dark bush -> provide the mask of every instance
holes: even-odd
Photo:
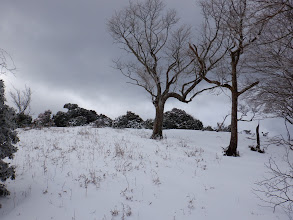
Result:
[[[78,108],[78,105],[76,104],[66,103],[68,104],[65,104],[63,108],[67,108],[68,110],[72,110]]]
[[[83,108],[78,107],[78,106],[79,105],[75,104],[68,103],[64,105],[64,108],[67,108],[68,110],[66,113],[61,111],[57,112],[57,114],[53,116],[53,119],[56,125],[56,126],[60,127],[73,126],[80,126],[88,124],[97,120],[98,116],[96,112],[92,110],[88,110]]]
[[[68,126],[68,121],[69,123],[70,118],[68,114],[64,112],[58,111],[53,117],[54,122],[57,127],[64,127]]]
[[[154,124],[154,120],[152,119],[146,119],[148,120],[144,121],[144,128],[149,129],[153,129]]]
[[[198,130],[202,130],[203,126],[202,122],[200,120],[194,119],[191,115],[187,114],[184,110],[176,109],[178,108],[174,108],[170,111],[168,111],[164,113],[163,128],[166,129],[185,129]]]
[[[74,118],[71,118],[68,122],[68,126],[83,126],[87,124],[87,118],[83,116],[78,116]]]
[[[32,116],[22,113],[18,113],[17,115],[16,113],[16,119],[15,117],[16,123],[18,128],[22,128],[27,127],[32,125]]]
[[[98,116],[96,112],[92,110],[88,110],[83,108],[78,108],[80,107],[73,109],[68,111],[67,113],[69,118],[72,119],[77,117],[82,116],[86,118],[86,124],[90,124],[89,123],[94,121],[98,119]]]
[[[45,112],[38,115],[38,119],[37,117],[34,121],[34,125],[37,127],[50,127],[54,125],[54,122],[52,118],[51,119],[51,114],[52,114],[51,110],[49,110],[45,111]]]
[[[91,123],[92,126],[95,127],[99,128],[104,127],[112,127],[112,122],[113,120],[105,115],[101,114],[99,116],[98,114],[98,119]]]
[[[204,127],[203,130],[206,131],[216,131],[210,126],[206,126],[208,127]]]
[[[135,128],[139,129],[144,127],[144,121],[137,115],[129,111],[127,111],[127,114],[119,117],[114,120],[112,126],[115,128]]]

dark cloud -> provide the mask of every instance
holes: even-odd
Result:
[[[106,26],[107,20],[118,10],[128,4],[128,0],[44,0],[2,0],[0,12],[0,48],[4,49],[11,54],[17,67],[16,76],[9,76],[5,77],[7,88],[11,89],[12,85],[21,89],[26,84],[32,88],[33,94],[32,113],[37,114],[50,108],[54,113],[61,109],[66,102],[76,103],[85,108],[94,109],[99,113],[103,113],[113,118],[125,113],[129,109],[139,114],[145,119],[154,117],[155,113],[150,98],[143,89],[126,83],[127,79],[116,70],[112,68],[112,60],[122,55],[118,47],[114,45]],[[229,99],[223,94],[221,98],[211,95],[202,95],[195,98],[193,102],[187,105],[174,100],[168,100],[165,110],[169,110],[175,106],[184,109],[205,123],[214,125],[226,115],[230,107]],[[175,8],[181,18],[181,22],[197,27],[200,23],[201,16],[195,0],[166,0],[167,7]]]
[[[55,0],[49,1],[30,0],[24,1],[4,0],[0,17],[1,21],[0,28],[0,39],[4,48],[12,54],[18,69],[16,81],[28,81],[34,92],[34,105],[36,113],[46,108],[57,109],[56,103],[76,100],[92,106],[109,105],[117,104],[116,112],[122,114],[119,110],[141,105],[131,103],[144,103],[150,99],[142,89],[126,84],[127,80],[116,70],[112,68],[112,59],[117,58],[121,52],[113,42],[106,30],[106,23],[116,11],[127,5],[129,1],[113,0],[101,0],[77,1],[67,0],[59,1]],[[182,6],[186,4],[186,8],[195,8],[194,1],[188,0],[179,3],[175,1],[167,1],[168,7],[179,7],[183,10]],[[188,20],[197,16],[189,9]],[[38,99],[43,101],[42,105],[35,105]],[[43,93],[51,93],[44,97],[37,97]],[[56,96],[56,102],[52,100]]]
[[[63,91],[72,91],[72,94],[89,99],[93,99],[100,94],[111,97],[121,93],[119,85],[127,80],[111,68],[113,55],[118,52],[106,30],[106,22],[114,12],[127,2],[117,1],[69,1],[5,1],[2,5],[3,13],[0,14],[1,23],[0,27],[1,35],[0,39],[3,43],[3,47],[11,53],[17,66],[17,79],[29,81],[33,90],[36,90],[36,84],[38,88],[34,96],[40,93],[39,89],[49,90],[53,93],[60,93],[58,99],[63,96],[63,100],[69,99]],[[55,108],[54,103],[47,103],[48,108]]]

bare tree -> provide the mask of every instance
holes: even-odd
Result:
[[[30,88],[26,86],[25,85],[25,90],[21,91],[18,89],[14,88],[14,92],[11,91],[10,94],[11,97],[13,102],[17,109],[19,115],[20,114],[24,114],[26,110],[29,110],[30,105],[31,101],[31,97],[32,93]]]
[[[174,10],[165,10],[165,4],[160,0],[147,0],[143,2],[130,2],[128,7],[116,13],[108,22],[108,29],[115,42],[120,45],[122,50],[126,51],[127,58],[115,62],[117,67],[124,75],[130,79],[132,84],[142,87],[149,93],[151,97],[156,110],[156,114],[154,124],[152,138],[162,138],[162,128],[164,107],[166,102],[169,98],[175,98],[182,102],[188,103],[198,94],[204,90],[192,93],[193,89],[203,80],[199,75],[199,71],[195,65],[194,58],[190,57],[188,44],[190,41],[190,28],[184,25],[179,25],[179,20]]]
[[[258,72],[262,72],[264,76],[260,83],[259,88],[255,91],[253,91],[251,99],[256,105],[263,107],[263,112],[271,114],[271,116],[281,117],[285,119],[287,123],[293,124],[293,1],[289,0],[268,0],[264,1],[258,1],[261,12],[261,18],[266,21],[267,24],[261,37],[261,43],[257,45],[257,48],[252,56],[255,62],[253,66]]]
[[[256,78],[256,71],[252,72],[249,68],[250,56],[263,30],[264,22],[259,22],[257,15],[257,10],[255,6],[255,2],[250,0],[208,0],[200,2],[205,20],[202,33],[202,43],[198,43],[190,46],[199,64],[206,71],[212,72],[201,77],[206,81],[220,87],[227,89],[231,92],[231,100],[232,104],[231,113],[231,134],[230,143],[225,152],[227,156],[237,156],[238,134],[238,107],[239,97],[246,92],[257,85],[260,82]],[[211,71],[206,67],[211,61],[202,55],[212,47],[217,48],[218,57],[221,58],[216,67]]]
[[[275,210],[278,206],[286,211],[290,219],[293,219],[293,171],[292,156],[293,146],[291,137],[292,131],[287,125],[293,125],[293,0],[271,0],[261,1],[257,1],[260,12],[260,17],[267,23],[261,37],[261,41],[253,55],[255,62],[253,66],[257,71],[262,72],[264,76],[260,83],[259,88],[251,94],[253,94],[251,99],[257,106],[261,106],[263,111],[273,117],[279,117],[284,118],[287,131],[287,137],[280,136],[272,139],[269,144],[285,147],[286,151],[284,158],[284,165],[271,158],[267,166],[269,174],[261,181],[257,183],[258,187],[255,191],[259,198],[265,202]]]

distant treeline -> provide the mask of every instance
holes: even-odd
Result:
[[[80,107],[76,104],[67,103],[63,106],[68,112],[59,111],[54,115],[52,115],[52,111],[48,110],[43,113],[39,114],[37,118],[34,121],[30,115],[23,114],[18,114],[16,118],[18,127],[50,127],[54,126],[59,127],[66,127],[81,126],[90,125],[97,128],[106,127],[120,128],[153,129],[154,119],[148,119],[144,121],[140,116],[128,110],[127,113],[113,120],[109,117],[103,114],[98,114],[93,110],[88,110]],[[210,126],[204,127],[201,121],[188,114],[183,110],[173,108],[172,110],[164,113],[163,128],[166,129],[182,129],[197,130],[220,131],[230,131],[230,127],[214,128]]]

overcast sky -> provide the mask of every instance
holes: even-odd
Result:
[[[143,119],[154,118],[155,112],[151,99],[143,89],[126,83],[127,79],[116,70],[112,68],[112,60],[123,54],[113,42],[110,35],[107,31],[106,24],[116,10],[119,10],[128,4],[128,0],[10,0],[1,0],[0,25],[0,47],[8,52],[12,57],[17,69],[14,75],[0,76],[5,79],[7,92],[12,89],[12,85],[19,89],[23,89],[25,85],[29,86],[33,91],[32,99],[31,112],[35,117],[49,108],[54,113],[60,110],[64,112],[63,105],[68,102],[75,103],[84,108],[95,110],[98,114],[102,113],[112,118],[125,114],[128,109],[140,115]],[[167,101],[165,111],[170,110],[174,107],[180,108],[202,121],[206,125],[215,126],[230,110],[230,99],[225,95],[216,96],[216,95],[205,94],[197,97],[190,104],[184,104],[172,99]],[[195,29],[200,23],[201,16],[195,0],[166,0],[167,7],[176,9],[182,22],[192,25]],[[267,128],[271,127],[268,123]]]

